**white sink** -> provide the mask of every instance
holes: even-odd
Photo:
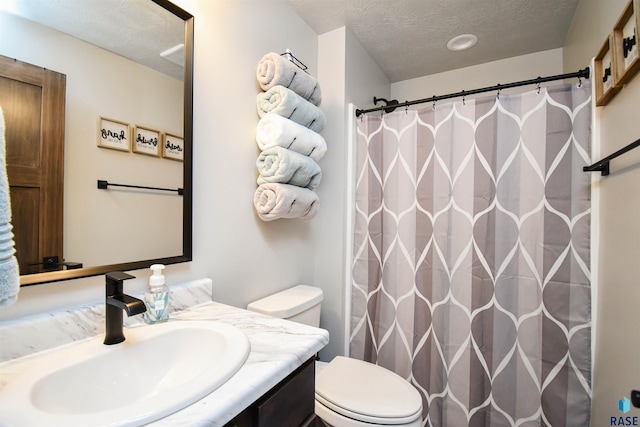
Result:
[[[61,347],[47,353],[34,368],[14,377],[0,392],[0,425],[15,426],[129,426],[140,425],[162,418],[195,402],[218,388],[237,372],[244,363],[250,351],[250,342],[241,331],[230,325],[212,321],[171,321],[166,323],[134,328],[125,328],[126,342],[109,346],[102,344],[103,336]]]

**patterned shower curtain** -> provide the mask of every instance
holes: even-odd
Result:
[[[355,224],[353,257],[350,355],[391,369],[411,382],[423,396],[423,425],[437,427],[486,426],[588,426],[590,415],[591,374],[590,323],[590,177],[581,167],[590,162],[589,149],[591,112],[590,83],[557,85],[517,95],[499,95],[383,115],[372,113],[357,121]]]

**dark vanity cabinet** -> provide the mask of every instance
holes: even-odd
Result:
[[[314,418],[315,386],[315,358],[311,358],[259,399],[230,421],[224,427],[296,427],[309,425]]]

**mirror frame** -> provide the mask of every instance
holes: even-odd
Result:
[[[167,0],[150,0],[185,21],[185,56],[184,79],[184,112],[183,125],[184,129],[183,198],[183,254],[178,256],[127,262],[74,269],[24,275],[19,276],[21,286],[33,285],[99,275],[114,271],[122,271],[148,268],[153,264],[158,263],[167,265],[192,261],[192,214],[193,188],[192,184],[193,158],[192,154],[193,142],[193,70],[194,16]]]

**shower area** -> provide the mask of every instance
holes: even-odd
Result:
[[[418,109],[370,112],[355,118],[353,227],[350,296],[349,356],[382,365],[410,381],[423,397],[423,425],[433,427],[490,426],[584,426],[589,424],[591,387],[590,188],[590,176],[581,169],[589,163],[592,106],[590,82],[557,84],[516,94],[495,93],[478,98],[434,103]]]

